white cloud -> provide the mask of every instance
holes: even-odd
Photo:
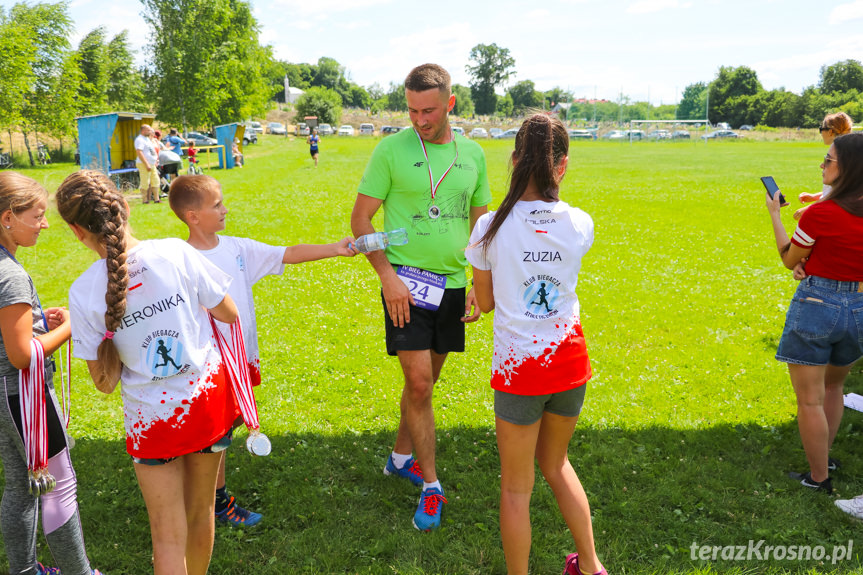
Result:
[[[632,14],[641,14],[657,12],[667,9],[680,7],[678,0],[640,0],[629,5],[625,12]]]
[[[783,78],[788,77],[790,72],[802,72],[815,71],[805,76],[810,78],[809,85],[817,83],[819,77],[818,72],[822,66],[831,64],[848,59],[849,54],[860,54],[863,50],[863,35],[841,37],[827,43],[822,49],[815,51],[807,51],[772,60],[757,62],[752,67],[758,74],[759,78],[767,88],[783,86]],[[784,86],[789,90],[798,91],[805,86]]]
[[[841,24],[846,22],[863,18],[863,0],[855,0],[855,1],[837,6],[831,11],[829,18],[829,24]]]
[[[331,14],[353,10],[388,4],[392,3],[392,0],[316,0],[312,1],[306,0],[272,0],[272,7],[275,9],[281,9],[304,13]]]

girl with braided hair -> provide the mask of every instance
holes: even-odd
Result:
[[[77,484],[69,453],[69,448],[53,385],[54,361],[50,356],[70,338],[69,312],[62,308],[42,308],[32,280],[17,259],[19,248],[33,247],[37,242],[40,232],[48,227],[46,213],[48,193],[35,180],[14,172],[2,172],[0,176],[0,385],[5,396],[0,405],[0,452],[5,480],[0,515],[0,523],[10,572],[22,575],[66,574],[82,575],[99,574],[91,569],[85,551],[76,497]],[[37,497],[28,492],[29,478],[24,445],[20,402],[19,373],[31,367],[31,343],[34,338],[41,344],[45,355],[44,374],[48,469],[58,483],[52,491]],[[37,522],[41,502],[43,531],[51,552],[59,568],[46,567],[37,561],[36,544]]]
[[[473,267],[476,300],[482,312],[494,311],[494,352],[491,381],[495,397],[496,432],[501,464],[500,529],[508,573],[527,575],[531,538],[529,508],[534,482],[534,459],[551,488],[579,553],[568,554],[563,575],[607,574],[596,555],[588,498],[568,458],[568,448],[584,399],[586,384],[592,374],[580,320],[579,301],[575,291],[582,258],[593,244],[594,226],[590,216],[560,200],[559,187],[568,166],[569,135],[562,122],[543,113],[526,118],[516,136],[509,190],[497,211],[479,217],[464,254]]]
[[[66,178],[55,195],[60,214],[78,239],[101,257],[71,285],[70,308],[75,356],[85,359],[97,389],[110,394],[121,379],[127,446],[149,514],[155,574],[206,574],[212,552],[214,532],[214,497],[220,454],[230,443],[231,427],[239,414],[206,310],[218,321],[234,323],[238,310],[227,293],[231,278],[201,256],[193,247],[178,239],[139,241],[132,236],[128,225],[129,207],[109,178],[99,172],[82,170]]]

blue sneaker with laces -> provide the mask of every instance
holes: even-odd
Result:
[[[383,471],[384,476],[396,475],[407,479],[417,486],[423,486],[423,475],[420,467],[416,460],[412,457],[408,459],[402,468],[397,468],[394,463],[391,454]]]
[[[262,515],[248,510],[237,505],[233,496],[231,496],[228,505],[224,510],[215,513],[216,519],[221,522],[229,524],[233,526],[241,527],[245,526],[250,527],[257,525],[262,519]]]
[[[422,491],[419,501],[418,508],[413,519],[413,524],[416,529],[423,531],[429,531],[436,529],[440,526],[442,506],[443,503],[448,503],[441,489],[432,487]]]
[[[47,567],[37,561],[37,575],[61,575],[60,569],[56,567]]]

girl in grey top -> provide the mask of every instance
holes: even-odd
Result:
[[[68,311],[62,308],[42,309],[31,279],[16,258],[17,249],[35,246],[41,231],[49,226],[46,219],[47,193],[35,180],[13,172],[2,172],[0,176],[0,390],[6,395],[0,405],[0,453],[5,479],[0,514],[0,526],[11,573],[18,575],[58,575],[62,569],[63,575],[95,575],[100,572],[91,569],[85,551],[77,505],[75,475],[72,466],[64,427],[58,415],[59,411],[53,385],[54,364],[50,357],[71,335]],[[45,352],[45,372],[48,449],[48,470],[56,480],[56,486],[52,491],[37,498],[29,493],[29,480],[23,440],[19,399],[19,370],[29,369],[31,361],[31,341],[38,338]],[[36,560],[37,517],[41,502],[43,532],[58,568],[44,566]]]

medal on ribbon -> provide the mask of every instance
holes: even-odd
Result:
[[[230,326],[230,332],[231,340],[230,344],[218,328],[212,315],[208,315],[223,361],[226,366],[232,390],[239,406],[244,422],[249,431],[249,435],[246,442],[247,450],[254,456],[267,456],[272,452],[272,446],[270,440],[260,430],[257,408],[247,362],[247,358],[243,339],[241,323],[239,317]]]
[[[19,401],[23,436],[29,483],[29,491],[35,497],[47,494],[55,488],[57,480],[48,472],[47,465],[48,460],[47,419],[45,389],[45,379],[44,350],[40,341],[34,338],[30,340],[31,358],[29,368],[20,371],[20,380]]]
[[[455,150],[455,155],[453,161],[437,182],[435,183],[431,166],[426,148],[423,139],[415,128],[414,131],[419,141],[426,163],[428,169],[431,191],[432,205],[428,210],[428,214],[431,219],[438,219],[441,214],[441,210],[434,202],[437,191],[444,180],[456,163],[458,158],[458,149],[454,134],[451,129],[451,137]]]

